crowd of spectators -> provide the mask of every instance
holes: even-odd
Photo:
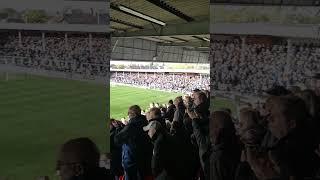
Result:
[[[212,78],[211,81],[215,90],[240,92],[244,94],[261,94],[261,92],[274,86],[274,85],[278,85],[287,87],[300,84],[306,84],[307,77],[314,73],[318,73],[320,69],[320,48],[312,45],[303,45],[293,44],[290,49],[284,44],[275,44],[271,46],[263,44],[250,44],[248,43],[243,46],[242,42],[238,38],[233,40],[223,41],[214,41],[211,45],[211,50],[212,54],[211,58],[212,64],[211,74]]]
[[[271,179],[275,180],[290,179],[320,179],[320,141],[319,137],[320,121],[320,74],[314,78],[318,86],[313,89],[302,90],[297,87],[289,90],[281,86],[275,86],[267,91],[268,95],[259,104],[247,103],[241,107],[238,116],[228,108],[213,109],[210,115],[209,110],[210,99],[208,91],[194,90],[191,96],[178,97],[173,101],[169,101],[168,105],[151,104],[149,109],[144,112],[138,105],[131,106],[128,111],[128,121],[124,123],[120,121],[112,119],[110,126],[111,136],[111,173],[114,179],[159,179],[228,180],[232,179],[241,180],[262,180]]]
[[[156,179],[193,180],[200,178],[204,179],[209,177],[209,166],[206,155],[207,146],[202,144],[209,139],[203,139],[202,134],[208,137],[209,133],[209,108],[210,100],[208,91],[201,91],[197,89],[193,91],[192,95],[183,97],[181,96],[177,97],[173,100],[170,100],[166,106],[162,106],[158,104],[151,104],[150,108],[144,113],[138,105],[130,106],[128,110],[128,122],[124,124],[119,120],[112,119],[110,124],[111,140],[111,172],[113,179],[117,180],[123,178],[127,180],[136,179]]]
[[[204,89],[208,90],[210,86],[210,78],[206,75],[190,74],[186,75],[186,74],[156,73],[139,73],[133,72],[129,73],[112,73],[111,78],[111,82],[121,83],[131,85],[141,86],[151,88],[169,91],[175,91],[183,93],[189,93],[193,91],[191,90],[198,89]]]
[[[64,34],[47,34],[43,39],[41,33],[37,34],[22,34],[21,41],[19,40],[19,36],[16,34],[10,34],[3,38],[0,43],[0,56],[4,57],[1,63],[9,62],[8,60],[13,60],[14,65],[40,69],[63,72],[71,72],[81,74],[87,74],[95,76],[105,76],[107,72],[110,58],[110,40],[106,36],[98,35],[93,35],[91,41],[91,47],[89,40],[89,35],[85,34],[80,35],[78,34],[73,34],[65,38]],[[5,62],[5,58],[9,59]]]

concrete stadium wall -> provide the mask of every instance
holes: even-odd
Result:
[[[55,71],[51,71],[47,70],[30,68],[26,67],[22,67],[11,65],[7,65],[1,64],[0,67],[0,72],[4,73],[21,74],[28,74],[32,75],[48,77],[53,78],[57,78],[73,80],[81,81],[98,83],[99,84],[108,85],[109,80],[109,76],[104,77],[100,77],[84,78],[83,75],[72,73],[59,72]]]

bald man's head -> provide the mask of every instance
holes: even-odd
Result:
[[[89,171],[92,169],[97,168],[99,167],[100,153],[95,143],[88,138],[79,138],[75,139],[72,139],[63,144],[60,150],[58,158],[57,166],[57,170],[59,170],[61,178],[61,180],[66,180],[71,178],[72,177],[81,175],[87,171]]]

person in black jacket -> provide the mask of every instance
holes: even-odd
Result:
[[[153,175],[156,180],[183,180],[190,179],[190,177],[187,177],[185,171],[183,171],[184,165],[183,167],[183,162],[180,161],[181,159],[179,155],[182,149],[179,148],[177,143],[164,129],[161,124],[157,121],[151,121],[148,125],[144,127],[144,131],[148,131],[148,134],[154,144],[152,160],[152,165],[151,163]]]
[[[99,168],[100,153],[96,145],[88,138],[78,138],[76,139],[72,139],[63,144],[60,150],[56,166],[56,170],[57,170],[61,180],[107,180],[111,179],[110,174],[105,168]]]
[[[185,109],[186,109],[183,102],[182,96],[179,96],[175,98],[174,103],[174,104],[176,108],[174,114],[173,122],[174,121],[176,121],[183,122],[185,113]]]
[[[111,158],[110,165],[111,175],[116,179],[124,174],[121,162],[122,162],[122,147],[114,143],[114,138],[116,134],[118,134],[123,128],[124,126],[125,125],[120,122],[122,121],[116,121],[118,120],[111,119],[110,126],[110,148]]]
[[[211,145],[209,137],[209,128],[207,119],[203,119],[197,112],[191,109],[187,109],[187,113],[189,117],[191,120],[193,131],[192,137],[196,142],[196,143],[198,150],[198,154],[200,161],[201,167],[205,177],[201,178],[205,178],[205,180],[209,179],[210,161],[207,160],[209,159],[211,152]]]
[[[185,171],[186,177],[191,177],[194,179],[196,179],[198,172],[200,166],[199,161],[197,148],[192,144],[191,136],[188,133],[183,124],[177,121],[173,121],[171,129],[170,128],[170,133],[176,143],[175,147],[176,146],[180,149],[179,156],[182,159],[178,159],[178,157],[175,157],[176,160],[179,161],[183,162],[183,166]]]
[[[173,100],[169,100],[168,105],[168,107],[164,117],[165,118],[169,120],[171,122],[173,121],[175,109],[176,108],[174,104],[173,105]]]
[[[125,173],[125,180],[137,180],[144,179],[144,177],[152,175],[150,166],[152,155],[152,144],[146,133],[143,131],[143,127],[147,125],[148,123],[145,116],[141,115],[141,110],[139,106],[135,105],[129,108],[128,114],[130,119],[128,124],[115,136],[115,143],[116,143],[122,146],[122,163]]]
[[[208,118],[210,114],[209,109],[210,105],[207,97],[205,93],[200,91],[201,92],[197,92],[193,93],[193,107],[196,112],[204,119],[208,119]]]
[[[233,124],[231,116],[227,113],[222,111],[213,112],[210,121],[210,139],[212,144],[213,144],[212,148],[212,152],[210,156],[210,179],[219,180],[227,180],[235,178],[235,174],[238,164],[240,161],[240,148],[235,132],[234,124]]]
[[[208,127],[204,125],[200,115],[194,112],[188,110],[188,114],[192,120],[193,129],[196,140],[199,147],[199,153],[202,167],[203,167],[206,180],[223,180],[234,179],[235,172],[240,159],[240,148],[237,142],[237,138],[235,134],[235,129],[232,120],[231,116],[227,113],[222,111],[217,111],[211,114],[210,119],[210,137]]]
[[[315,173],[319,164],[319,160],[314,151],[314,138],[307,123],[310,116],[303,100],[297,97],[290,95],[291,96],[271,97],[268,103],[270,103],[270,115],[268,119],[268,127],[273,136],[278,139],[277,143],[269,150],[270,159],[278,170],[277,170],[281,179],[295,178],[300,179],[308,177],[312,177]],[[252,169],[256,169],[260,167],[255,167]],[[253,160],[252,164],[256,163]]]

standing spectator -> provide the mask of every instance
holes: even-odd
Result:
[[[313,89],[317,96],[320,97],[320,73],[315,74],[312,78],[313,84],[312,87],[313,85]]]
[[[249,108],[245,108],[240,110],[239,129],[238,128],[240,138],[243,145],[244,146],[243,151],[241,158],[241,162],[239,164],[237,168],[235,179],[238,180],[255,180],[257,179],[253,171],[252,171],[250,166],[246,160],[244,154],[244,150],[247,148],[258,148],[260,145],[266,131],[265,128],[260,125],[259,120],[260,118],[257,111],[253,110]]]
[[[113,178],[113,179],[117,179],[124,174],[122,166],[122,155],[121,157],[122,151],[122,147],[117,144],[115,144],[114,139],[115,135],[117,134],[123,129],[124,125],[119,121],[117,121],[113,119],[111,119],[110,126],[110,146],[111,160],[110,164],[111,170],[111,174]]]
[[[209,105],[210,105],[206,96],[203,92],[199,91],[201,92],[196,92],[193,94],[194,98],[193,97],[194,101],[193,100],[194,104],[194,108],[200,116],[202,116],[203,119],[208,119],[209,115]]]
[[[174,105],[172,100],[169,100],[168,105],[167,111],[165,115],[165,119],[166,117],[171,123],[173,121],[175,109],[175,105]]]
[[[141,180],[146,177],[151,175],[151,170],[150,166],[152,154],[152,145],[147,135],[143,130],[143,127],[147,125],[148,123],[145,116],[141,115],[141,110],[139,106],[135,105],[129,108],[128,113],[129,118],[129,122],[115,137],[115,143],[122,145],[122,163],[125,173],[125,180]]]
[[[291,178],[300,179],[314,176],[316,171],[319,166],[319,160],[314,151],[315,147],[307,127],[306,122],[308,118],[308,112],[303,101],[297,97],[291,96],[285,97],[273,97],[267,102],[271,104],[270,115],[268,119],[269,124],[268,126],[270,131],[278,140],[277,144],[269,151],[269,156],[264,156],[264,161],[271,161],[274,167],[274,172],[267,174],[265,170],[266,166],[262,164],[260,159],[251,152],[249,154],[250,158],[249,162],[256,175],[261,178],[273,178],[278,172],[280,179],[287,179]]]
[[[183,169],[183,165],[180,161],[178,148],[180,150],[173,138],[170,136],[158,121],[151,121],[148,125],[143,128],[146,131],[148,131],[148,134],[154,144],[152,160],[152,171],[154,176],[156,180],[183,180],[187,178],[192,179],[189,177],[185,177],[186,172]]]
[[[209,138],[209,128],[208,123],[203,123],[207,121],[201,118],[204,118],[195,111],[193,111],[189,109],[187,109],[187,113],[192,122],[193,132],[192,136],[195,140],[198,148],[198,155],[202,169],[203,174],[202,178],[207,179],[209,179],[210,175],[210,162],[209,160],[211,152],[211,144]]]
[[[185,109],[186,109],[183,103],[183,101],[182,96],[178,96],[180,97],[176,97],[174,101],[174,104],[176,108],[175,110],[173,122],[174,121],[184,122],[183,121],[185,113]]]
[[[175,146],[176,146],[180,149],[179,154],[180,159],[177,159],[178,157],[175,158],[179,161],[184,163],[183,164],[183,165],[186,177],[194,179],[196,179],[199,168],[199,158],[197,158],[198,154],[197,148],[192,144],[191,137],[182,123],[178,121],[173,121],[171,126],[170,133],[175,141]]]
[[[240,160],[240,148],[238,144],[237,138],[235,134],[235,129],[232,120],[231,116],[225,112],[221,111],[217,111],[212,114],[210,122],[210,138],[212,145],[212,152],[210,156],[210,179],[219,180],[225,180],[234,179],[235,175],[236,169]]]
[[[162,126],[162,127],[166,127],[166,124],[164,118],[162,118],[160,109],[155,107],[153,108],[151,108],[147,114],[148,114],[147,118],[148,122],[154,121],[158,121]]]
[[[310,90],[304,90],[296,94],[299,97],[304,101],[309,114],[311,116],[310,119],[310,125],[309,123],[310,128],[314,128],[314,131],[318,131],[320,128],[320,100],[317,96],[314,91]]]

